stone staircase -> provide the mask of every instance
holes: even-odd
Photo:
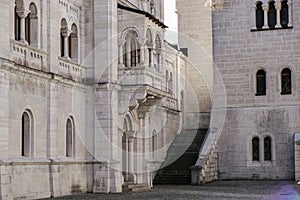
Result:
[[[169,148],[167,154],[165,161],[162,164],[161,169],[157,172],[153,182],[153,184],[191,184],[191,171],[190,167],[194,166],[198,158],[200,149],[205,138],[208,130],[206,129],[200,129],[196,130],[190,129],[184,129],[180,135],[176,136],[173,142]]]
[[[123,192],[137,192],[146,191],[151,189],[148,185],[144,184],[126,184],[122,186]]]

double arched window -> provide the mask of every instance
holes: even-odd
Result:
[[[271,161],[272,159],[272,140],[270,136],[266,136],[263,141],[263,149],[264,151],[262,156],[264,161]],[[256,137],[252,138],[252,161],[260,161],[261,156],[260,147],[260,141],[259,137]]]
[[[28,44],[35,47],[38,47],[39,30],[38,15],[38,11],[37,7],[34,3],[30,3],[29,8],[25,8],[24,1],[22,0],[16,0],[15,13],[15,22],[14,20],[15,26],[15,40],[17,40]]]
[[[283,69],[280,74],[281,84],[281,95],[285,95],[292,94],[292,74],[290,69],[286,67],[286,68]],[[267,84],[266,83],[266,72],[262,69],[261,69],[256,72],[256,96],[261,96],[266,95]]]
[[[67,19],[62,19],[61,21],[60,40],[60,55],[65,58],[70,59],[76,62],[78,61],[79,42],[78,31],[77,25],[74,23],[72,24],[71,29],[72,30],[69,30],[67,21],[65,20]]]

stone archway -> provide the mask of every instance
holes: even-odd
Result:
[[[124,180],[124,184],[135,184],[136,182],[136,176],[134,173],[134,146],[135,134],[132,117],[129,114],[125,116],[123,125],[122,144],[122,173]]]

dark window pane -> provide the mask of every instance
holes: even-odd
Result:
[[[262,28],[264,24],[264,12],[262,6],[262,2],[258,2],[256,6],[256,25],[257,29],[262,29]]]
[[[281,94],[291,94],[292,92],[291,87],[292,89],[291,76],[291,70],[287,68],[286,68],[282,70],[281,77]]]
[[[252,159],[253,161],[257,161],[261,160],[259,158],[259,139],[260,138],[256,137],[252,139]]]
[[[274,29],[276,25],[276,14],[277,12],[275,8],[275,2],[273,1],[269,3],[268,19],[268,25],[270,29]]]
[[[264,70],[259,70],[256,75],[256,80],[257,86],[256,84],[257,88],[256,95],[266,95],[266,75]]]
[[[271,161],[272,156],[271,155],[271,139],[270,137],[266,137],[264,140],[264,160],[267,161]]]
[[[280,18],[280,22],[282,27],[284,28],[288,27],[289,19],[288,14],[289,16],[288,10],[288,6],[287,1],[282,1],[281,5]]]

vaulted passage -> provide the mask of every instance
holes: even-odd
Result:
[[[165,160],[163,164],[162,163],[162,168],[158,171],[152,184],[191,184],[191,171],[190,167],[194,166],[198,158],[200,149],[205,139],[206,135],[208,131],[207,129],[200,129],[196,130],[188,129],[187,130],[183,130],[181,134],[177,136],[171,145],[169,149]]]

